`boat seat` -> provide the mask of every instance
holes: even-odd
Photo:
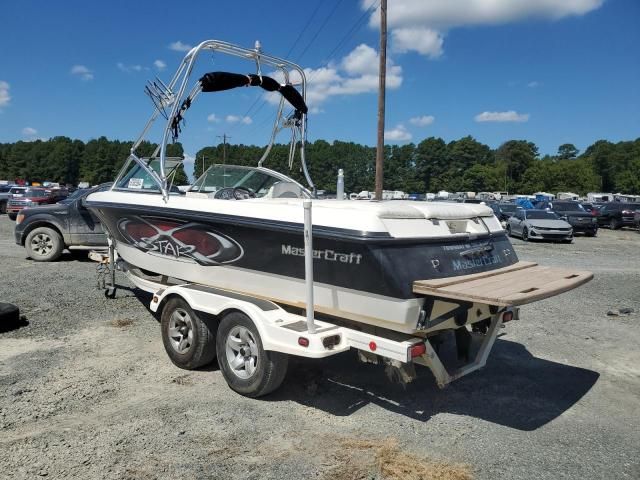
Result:
[[[300,186],[293,182],[281,181],[274,184],[270,189],[266,196],[272,198],[302,198],[302,192]]]

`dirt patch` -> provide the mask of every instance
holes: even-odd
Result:
[[[180,385],[187,386],[191,386],[194,384],[192,376],[188,374],[186,374],[174,378],[170,381],[173,383]]]
[[[424,459],[401,451],[396,439],[391,438],[378,441],[347,439],[340,442],[341,449],[333,456],[338,463],[325,478],[340,479],[338,480],[379,478],[385,480],[472,480],[473,476],[468,466]]]
[[[119,328],[125,328],[131,326],[135,322],[131,319],[125,318],[123,319],[115,319],[111,321],[111,325],[114,327]]]

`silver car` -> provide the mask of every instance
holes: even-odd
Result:
[[[510,236],[519,236],[525,241],[539,239],[561,241],[565,243],[571,243],[573,240],[573,230],[570,224],[565,221],[560,219],[555,213],[549,211],[532,209],[528,210],[519,210],[513,216],[508,219],[506,228],[507,232]]]

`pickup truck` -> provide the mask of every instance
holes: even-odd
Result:
[[[19,212],[24,208],[42,205],[54,204],[68,196],[66,190],[50,189],[35,187],[21,188],[15,187],[10,190],[11,197],[8,201],[6,209],[8,215],[10,219],[15,220]]]
[[[75,250],[85,250],[107,247],[107,239],[99,219],[83,206],[83,201],[88,194],[98,190],[104,190],[110,188],[111,184],[105,184],[89,189],[77,190],[72,196],[56,204],[25,208],[17,216],[14,234],[16,243],[26,248],[28,256],[36,261],[47,262],[54,261],[60,258],[64,249]]]

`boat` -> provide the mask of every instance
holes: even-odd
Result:
[[[306,309],[304,221],[303,201],[313,200],[313,310],[317,315],[407,334],[423,334],[488,321],[501,302],[470,299],[445,292],[440,287],[452,278],[465,279],[519,269],[518,257],[499,222],[487,205],[443,202],[319,200],[304,157],[307,128],[306,81],[304,70],[294,63],[264,53],[258,42],[254,48],[245,48],[216,40],[202,42],[187,53],[171,81],[166,84],[158,79],[147,85],[146,92],[154,104],[154,110],[110,190],[90,194],[84,204],[99,217],[108,231],[120,262],[145,286],[144,276],[160,276],[187,283],[267,300],[289,308]],[[172,171],[182,159],[167,157],[167,144],[178,139],[189,108],[201,94],[245,87],[256,87],[281,95],[269,143],[255,167],[219,164],[209,167],[185,194],[172,185]],[[267,167],[269,154],[277,136],[285,130],[291,132],[289,166],[299,159],[306,185]],[[191,84],[197,59],[210,52],[249,60],[256,73],[205,72]],[[165,119],[159,146],[151,157],[141,158],[136,151],[160,117]],[[425,284],[416,286],[419,281],[441,281],[437,294],[425,294]],[[590,279],[583,275],[565,280],[573,287]]]

